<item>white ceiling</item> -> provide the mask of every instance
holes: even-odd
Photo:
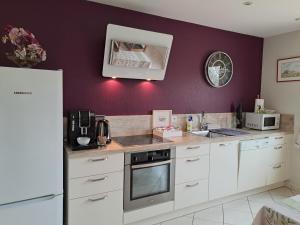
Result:
[[[297,30],[300,30],[300,21],[295,21],[295,18],[300,18],[300,0],[252,0],[253,4],[254,5],[248,6],[241,4],[247,0],[89,0],[96,2],[128,9],[169,18],[193,23],[222,29],[261,37],[268,37]]]

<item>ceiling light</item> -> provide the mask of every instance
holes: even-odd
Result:
[[[253,2],[251,1],[247,1],[243,2],[243,5],[248,6],[254,5],[253,4]]]

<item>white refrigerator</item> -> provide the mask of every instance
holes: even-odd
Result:
[[[0,225],[63,225],[63,129],[62,94],[62,71],[57,71],[15,68],[0,67]]]

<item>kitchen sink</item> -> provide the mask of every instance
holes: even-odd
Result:
[[[211,138],[222,137],[226,136],[226,135],[215,133],[208,130],[204,130],[202,131],[193,131],[190,133],[198,136],[199,136]]]
[[[218,129],[206,130],[192,131],[191,134],[192,134],[205,137],[212,138],[221,137],[232,136],[236,136],[245,135],[249,133],[244,131],[234,129],[222,128]]]

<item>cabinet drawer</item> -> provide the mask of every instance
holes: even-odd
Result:
[[[269,150],[269,155],[268,157],[269,165],[272,164],[280,163],[282,162],[286,162],[287,156],[287,154],[286,145],[284,144],[281,145],[271,146]]]
[[[80,178],[77,178],[69,180],[69,199],[71,199],[83,197],[91,195],[93,195],[110,191],[122,190],[123,188],[123,173],[121,170],[120,172],[108,173],[109,174],[98,175]]]
[[[69,201],[68,216],[68,225],[81,225],[85,224],[90,225],[97,225],[101,224],[106,225],[110,224],[117,225],[123,225],[123,191],[117,191],[115,192],[111,192],[98,195],[88,196],[90,197],[81,198]]]
[[[284,181],[288,179],[287,171],[287,167],[286,163],[282,162],[283,163],[279,163],[273,164],[270,168],[270,170],[268,174],[267,181],[267,185],[273,184]]]
[[[175,180],[176,184],[184,183],[189,181],[201,179],[207,179],[209,175],[209,158],[208,154],[203,156],[196,156],[185,158],[177,158],[176,161],[176,178]]]
[[[271,144],[274,145],[279,145],[284,144],[286,143],[286,139],[284,135],[278,135],[280,136],[276,136],[270,137]]]
[[[192,145],[187,145],[177,146],[176,149],[176,157],[178,158],[187,157],[191,157],[199,155],[208,155],[209,153],[209,144],[196,144]]]
[[[208,201],[208,180],[198,180],[196,181],[190,182],[178,185],[175,186],[175,210],[179,209],[202,203]]]
[[[75,178],[89,176],[99,174],[103,174],[118,171],[122,171],[124,166],[124,155],[125,154],[122,153],[118,154],[110,154],[93,157],[73,158],[69,160],[69,178]]]

